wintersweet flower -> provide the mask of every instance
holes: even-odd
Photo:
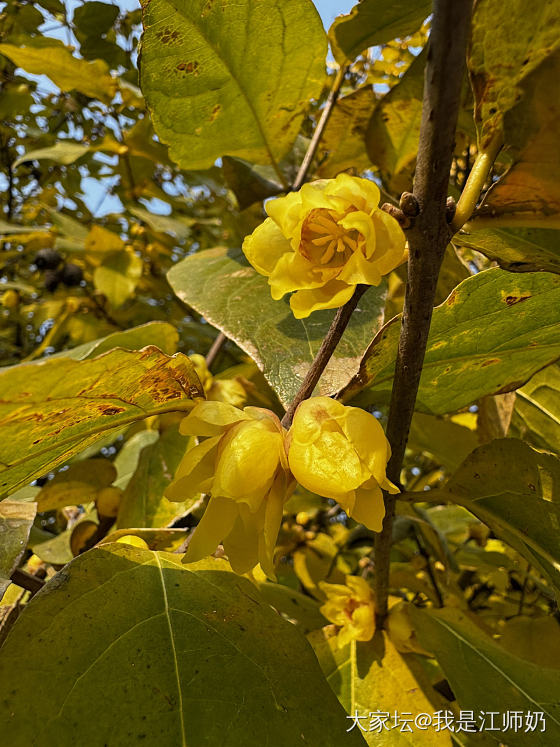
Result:
[[[240,408],[247,401],[247,394],[241,383],[236,378],[226,379],[218,379],[214,377],[207,367],[204,356],[197,354],[192,354],[189,357],[202,384],[207,400],[226,402]]]
[[[283,506],[295,486],[289,471],[285,447],[285,432],[276,415],[268,410],[249,406],[241,410],[227,403],[205,401],[197,404],[180,425],[180,433],[205,438],[200,443],[187,451],[179,466],[174,480],[164,493],[169,500],[184,501],[200,493],[208,493],[211,497],[205,512],[192,537],[185,556],[185,562],[193,562],[213,553],[221,541],[233,568],[238,573],[246,573],[259,563],[268,577],[274,577],[273,553],[282,518]]]
[[[321,180],[306,184],[300,190],[269,201],[265,208],[269,217],[244,240],[243,250],[248,260],[259,273],[268,277],[273,299],[278,300],[287,293],[295,291],[289,300],[295,318],[305,318],[316,310],[340,307],[349,300],[358,284],[379,285],[383,276],[395,269],[404,259],[405,237],[397,221],[379,208],[380,192],[374,182],[342,173],[334,179]]]
[[[340,627],[337,637],[337,644],[339,648],[353,640],[362,641],[368,641],[373,637],[375,630],[375,620],[374,599],[372,589],[363,578],[355,576],[346,576],[345,585],[339,584],[330,584],[326,582],[319,582],[320,589],[326,594],[327,599],[320,609],[321,613],[331,622]]]
[[[374,416],[359,408],[346,406],[328,397],[322,396],[306,400],[299,405],[295,413],[288,437],[289,449],[288,454],[289,466],[295,478],[302,486],[319,495],[336,500],[349,515],[372,530],[380,532],[385,512],[382,489],[392,493],[399,493],[398,489],[386,477],[386,466],[391,452],[389,444],[380,424]]]

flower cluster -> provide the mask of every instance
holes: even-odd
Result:
[[[272,297],[277,300],[291,291],[290,305],[295,318],[307,318],[315,310],[340,307],[349,300],[358,284],[379,285],[383,276],[395,269],[404,260],[405,236],[397,221],[390,215],[379,208],[380,192],[373,182],[343,173],[332,179],[315,181],[304,185],[301,190],[270,201],[266,204],[267,219],[243,242],[243,250],[250,263],[259,273],[268,277]]]
[[[242,410],[223,402],[199,402],[181,423],[181,434],[199,437],[199,443],[187,451],[165,495],[171,500],[183,501],[202,493],[210,494],[208,506],[188,546],[185,561],[192,562],[213,553],[221,541],[234,570],[240,573],[249,572],[258,562],[269,577],[274,577],[274,550],[285,504],[295,487],[296,481],[316,494],[337,500],[348,514],[374,531],[380,531],[384,514],[382,490],[398,491],[384,476],[390,448],[381,426],[373,416],[357,408],[345,406],[327,397],[316,397],[301,403],[288,433],[275,414],[263,408],[246,407]]]

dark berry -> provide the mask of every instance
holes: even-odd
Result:
[[[41,270],[55,270],[63,259],[57,250],[50,248],[44,248],[38,251],[34,259],[34,264]]]
[[[70,287],[79,285],[83,279],[83,272],[81,268],[77,265],[72,263],[66,263],[62,270],[62,281],[66,286]]]
[[[44,274],[44,286],[46,290],[52,293],[56,290],[59,284],[61,278],[59,271],[52,269],[47,269]]]

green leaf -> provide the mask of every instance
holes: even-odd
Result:
[[[525,386],[518,390],[510,428],[510,435],[517,435],[538,448],[560,452],[560,366],[552,365],[535,374]]]
[[[119,14],[119,8],[118,6],[92,0],[88,0],[85,4],[74,9],[73,22],[77,29],[82,33],[89,36],[100,36],[108,32],[112,27]]]
[[[468,619],[464,612],[454,609],[445,609],[434,612],[428,612],[413,608],[412,613],[417,633],[423,646],[434,652],[449,682],[462,710],[473,710],[475,714],[497,712],[494,725],[501,728],[501,715],[506,712],[543,712],[546,723],[546,731],[541,733],[541,723],[533,733],[525,733],[525,723],[520,731],[495,732],[491,735],[499,741],[504,740],[512,747],[532,745],[536,747],[549,747],[560,740],[560,678],[557,670],[549,669],[529,663],[512,655],[503,649]]]
[[[522,82],[519,103],[504,115],[504,130],[508,153],[513,162],[506,174],[493,185],[486,195],[481,215],[488,214],[492,217],[510,214],[521,223],[530,219],[543,220],[553,213],[557,220],[560,213],[560,189],[558,178],[560,167],[560,149],[558,145],[558,123],[560,116],[560,97],[549,94],[557,85],[560,74],[560,50],[544,60],[538,68]],[[557,20],[554,34],[560,40],[560,24]]]
[[[3,436],[0,445],[0,495],[8,494],[33,479],[60,465],[113,430],[159,413],[191,409],[193,397],[203,396],[203,391],[190,360],[180,353],[170,358],[153,346],[137,352],[116,349],[91,360],[79,361],[63,358],[16,366],[0,371],[0,424]]]
[[[366,151],[364,140],[367,127],[375,105],[376,99],[371,85],[366,85],[348,95],[338,99],[327,124],[319,146],[321,157],[318,173],[321,177],[330,178],[349,168],[355,169],[359,173],[370,167],[371,160]]]
[[[267,198],[278,194],[284,190],[271,166],[256,166],[242,159],[225,156],[222,160],[222,166],[225,180],[230,188],[235,194],[240,210],[243,210],[256,202],[262,202]]]
[[[141,86],[151,112],[158,137],[170,146],[170,155],[182,168],[201,169],[210,167],[219,156],[230,155],[261,163],[274,163],[287,153],[296,138],[310,99],[319,98],[324,81],[326,38],[319,15],[310,0],[250,0],[236,4],[221,0],[194,0],[176,5],[168,0],[143,1],[144,30],[141,60]]]
[[[52,146],[30,151],[16,159],[13,164],[14,169],[22,163],[34,160],[48,159],[53,160],[64,165],[70,164],[88,153],[90,150],[89,146],[72,141],[61,140]]]
[[[114,482],[114,485],[123,489],[127,486],[137,467],[140,455],[145,446],[155,443],[159,438],[159,432],[151,430],[142,430],[134,435],[126,441],[114,460],[114,464],[117,471],[117,476]]]
[[[536,0],[529,5],[523,0],[511,0],[507,3],[497,3],[492,0],[479,0],[476,5],[472,21],[472,33],[468,59],[468,65],[475,98],[475,118],[479,132],[479,145],[483,147],[502,130],[504,115],[517,104],[521,96],[520,84],[560,45],[560,21],[557,7],[546,0]],[[549,96],[553,86],[546,95],[546,106],[558,98]]]
[[[551,454],[537,452],[521,441],[508,438],[495,440],[476,449],[464,462],[443,489],[419,493],[408,493],[408,499],[417,496],[421,501],[440,502],[451,501],[465,507],[487,525],[500,537],[513,547],[550,579],[560,594],[560,547],[558,541],[558,533],[560,526],[560,460]]]
[[[92,98],[107,102],[112,99],[116,91],[117,81],[111,77],[107,64],[101,60],[89,62],[74,57],[70,49],[57,39],[42,36],[40,37],[24,37],[24,45],[18,46],[4,43],[0,45],[0,53],[5,55],[17,65],[30,73],[38,75],[42,74],[46,75],[64,92],[77,90]]]
[[[66,506],[83,504],[94,500],[97,491],[112,484],[116,476],[116,470],[112,462],[105,458],[84,459],[70,465],[67,469],[56,474],[52,480],[43,487],[36,497],[38,511],[42,512],[60,508]]]
[[[332,694],[304,637],[261,600],[257,590],[248,580],[232,573],[225,561],[212,558],[184,567],[179,555],[139,550],[127,545],[111,544],[92,550],[75,559],[37,594],[15,623],[0,653],[0,713],[5,741],[11,745],[51,747],[56,734],[56,747],[74,747],[78,730],[82,744],[125,744],[245,747],[253,743],[281,747],[300,744],[333,747],[364,744],[357,734],[346,734],[345,714]]]
[[[452,420],[416,412],[413,417],[408,440],[408,447],[417,450],[430,454],[447,470],[453,471],[458,468],[461,463],[478,445],[477,433],[468,428],[452,421]]]
[[[512,271],[544,271],[560,273],[560,231],[552,229],[528,228],[499,228],[477,229],[475,220],[452,239],[456,245],[470,248],[482,253],[490,259],[498,262],[502,268]]]
[[[349,60],[353,60],[363,51],[369,47],[383,44],[396,38],[400,38],[410,35],[418,30],[431,11],[431,2],[427,0],[361,0],[348,15],[339,16],[334,22],[329,31],[329,35],[334,37],[338,46]]]
[[[163,527],[168,525],[178,516],[186,512],[189,507],[188,503],[172,502],[164,497],[164,491],[171,481],[188,445],[189,437],[181,436],[178,431],[178,427],[171,427],[165,431],[155,443],[146,446],[141,452],[136,469],[126,488],[120,504],[117,522],[117,529],[132,527]],[[191,501],[193,505],[197,502]]]
[[[96,289],[105,295],[114,308],[118,308],[134,295],[135,289],[142,274],[143,266],[142,259],[131,251],[122,250],[108,253],[103,257],[103,264],[95,268],[93,278]]]
[[[399,82],[381,99],[370,119],[365,137],[368,154],[371,160],[380,170],[383,180],[389,185],[390,189],[399,192],[410,188],[413,173],[417,156],[424,82],[424,70],[427,52],[423,51],[414,60]]]
[[[9,500],[0,501],[0,535],[3,539],[0,543],[0,600],[10,583],[10,578],[26,548],[30,530],[37,511],[37,504],[30,502],[26,503]]]
[[[307,319],[295,320],[287,301],[273,301],[267,280],[253,269],[240,251],[219,247],[194,254],[175,265],[168,273],[168,281],[179,298],[205,317],[207,321],[222,331],[253,358],[285,406],[291,401],[301,384],[334,316],[334,311],[315,312]],[[319,384],[320,394],[331,394],[347,382],[357,367],[360,356],[382,322],[385,288],[383,284],[378,288],[370,288],[361,300]]]
[[[351,642],[338,649],[336,636],[328,628],[313,632],[308,636],[327,680],[349,715],[348,728],[353,725],[352,717],[357,713],[361,716],[360,728],[354,727],[350,733],[361,730],[362,735],[370,747],[393,746],[397,747],[423,745],[434,747],[451,747],[452,743],[449,731],[419,730],[411,723],[412,731],[402,731],[398,725],[394,727],[394,713],[409,714],[414,717],[421,713],[433,713],[436,708],[436,692],[430,687],[431,701],[423,691],[422,686],[426,687],[426,682],[419,682],[418,677],[422,680],[419,667],[414,665],[414,657],[401,655],[385,633],[378,632],[370,642]],[[371,715],[376,713],[387,714],[386,726],[369,730]],[[441,707],[438,701],[437,710]]]
[[[52,355],[49,359],[54,359],[63,357],[78,360],[89,359],[118,347],[133,350],[137,350],[148,345],[155,345],[165,353],[171,355],[176,351],[179,336],[176,327],[166,322],[153,321],[127,330],[115,332],[107,336]]]
[[[417,410],[432,414],[445,414],[469,405],[482,396],[510,391],[522,386],[537,371],[560,357],[560,277],[546,273],[509,273],[497,268],[482,272],[465,280],[453,291],[445,302],[434,310],[416,406]],[[355,401],[361,406],[386,400],[390,396],[400,328],[400,315],[384,326],[366,351],[359,372],[339,395],[345,401],[361,392]]]
[[[129,208],[129,212],[147,224],[153,231],[174,235],[180,240],[187,239],[191,232],[190,227],[197,220],[183,216],[180,219],[165,215],[154,214],[138,206],[133,206]]]

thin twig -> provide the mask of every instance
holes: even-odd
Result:
[[[11,575],[10,580],[15,584],[27,590],[33,595],[42,589],[45,584],[44,580],[37,576],[29,573],[19,568],[16,568]]]
[[[394,481],[399,479],[420,379],[433,308],[438,275],[451,232],[446,220],[446,205],[461,87],[464,72],[466,45],[473,0],[434,0],[432,28],[425,71],[423,104],[418,153],[413,192],[421,210],[407,234],[409,246],[408,278],[387,430],[387,435],[392,451],[387,470],[388,479]],[[376,536],[375,553],[375,586],[377,623],[381,628],[386,620],[389,585],[390,553],[396,497],[385,494],[386,513],[382,532]]]
[[[528,562],[527,568],[525,572],[524,579],[522,585],[521,592],[518,609],[518,615],[523,615],[523,607],[524,607],[527,588],[529,578],[532,568],[532,564]]]
[[[311,396],[324,370],[335,350],[361,297],[369,286],[365,285],[358,285],[351,299],[343,306],[339,308],[315,358],[300,388],[285,414],[282,420],[282,425],[287,428],[290,426],[297,406],[304,400]]]
[[[206,356],[205,360],[207,368],[210,369],[217,357],[221,349],[225,343],[227,339],[226,335],[222,332],[220,332],[212,344]]]
[[[302,162],[290,191],[295,191],[299,190],[305,181],[310,167],[331,114],[339,94],[348,66],[343,64],[338,71],[326,101],[325,105]]]
[[[418,530],[415,530],[414,535],[416,544],[418,548],[419,554],[423,557],[426,562],[426,571],[429,577],[437,598],[439,608],[443,608],[444,605],[443,596],[440,590],[432,567],[430,555],[421,542],[418,535]]]

